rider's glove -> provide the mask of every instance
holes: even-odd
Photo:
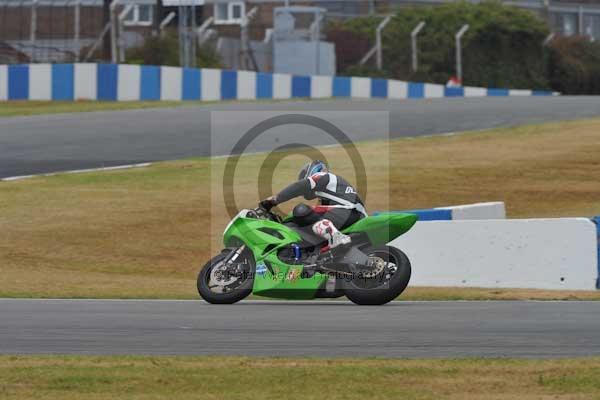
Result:
[[[266,210],[269,211],[275,206],[277,205],[276,197],[274,196],[272,196],[260,202],[260,206]]]

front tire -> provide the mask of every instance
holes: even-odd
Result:
[[[383,283],[384,287],[380,288],[377,284],[377,279],[384,278],[389,271],[383,273],[371,279],[361,278],[356,278],[348,283],[345,293],[348,298],[356,304],[363,305],[380,305],[385,304],[393,300],[403,292],[409,283],[411,275],[411,265],[407,256],[399,249],[389,246],[372,248],[365,252],[370,256],[381,258],[387,263],[385,269],[394,264],[395,270],[387,280]]]
[[[213,269],[221,267],[225,258],[226,258],[229,252],[224,252],[211,259],[208,263],[204,265],[199,274],[197,280],[197,288],[200,295],[207,302],[213,304],[233,304],[245,298],[251,294],[253,286],[255,269],[254,266],[254,260],[252,256],[246,252],[242,253],[239,257],[245,257],[248,266],[241,279],[245,278],[239,285],[232,288],[228,291],[220,292],[215,292],[215,286],[211,284],[211,279],[214,279]]]

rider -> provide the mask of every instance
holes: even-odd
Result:
[[[345,179],[330,172],[324,161],[316,160],[304,165],[298,176],[298,180],[285,188],[278,194],[262,201],[261,205],[268,210],[277,205],[297,197],[302,196],[308,200],[319,198],[320,206],[311,207],[301,203],[293,209],[294,222],[301,226],[312,225],[312,231],[317,235],[327,239],[330,249],[343,244],[348,244],[352,241],[349,236],[342,233],[340,229],[346,228],[367,215],[364,205],[356,191]]]

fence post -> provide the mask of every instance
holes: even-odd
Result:
[[[36,40],[37,22],[37,8],[38,0],[32,0],[31,5],[31,12],[30,31],[30,35],[31,57],[31,62],[35,62],[35,44]]]
[[[123,40],[124,25],[123,22],[127,15],[132,10],[134,6],[133,4],[129,4],[124,8],[118,16],[118,37],[117,41],[118,47],[118,62],[125,62],[125,48]]]
[[[80,14],[81,0],[75,0],[74,7],[74,39],[75,57],[75,61],[79,63],[80,55]]]
[[[461,40],[462,36],[466,33],[469,28],[468,24],[462,26],[460,30],[456,33],[455,37],[456,53],[456,72],[458,80],[462,83],[463,82],[462,61],[462,57]]]
[[[421,21],[413,30],[411,33],[411,39],[412,61],[412,68],[413,72],[417,72],[418,68],[418,55],[417,40],[417,36],[426,24],[425,21]]]
[[[120,0],[112,0],[109,7],[110,16],[110,20],[111,48],[111,62],[116,64],[118,62],[117,35],[117,28],[116,7]]]
[[[376,30],[376,58],[377,70],[381,70],[383,66],[382,43],[382,32],[391,20],[392,16],[387,16],[379,25]]]

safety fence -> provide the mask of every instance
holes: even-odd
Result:
[[[0,65],[0,100],[98,100],[105,101],[198,100],[202,101],[313,98],[419,99],[424,98],[499,96],[547,96],[555,93],[545,91],[468,87],[447,87],[443,85],[361,77],[314,76],[262,73],[244,71],[119,64],[98,64],[77,63],[73,64],[36,64]]]
[[[419,215],[419,221],[411,231],[389,243],[406,252],[414,266],[411,284],[417,286],[438,286],[545,289],[550,290],[587,290],[600,289],[600,218],[505,219],[505,206],[501,201],[460,206],[408,211]]]

